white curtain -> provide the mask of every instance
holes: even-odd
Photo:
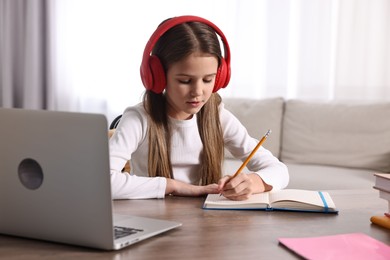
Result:
[[[202,0],[193,1],[173,0],[146,0],[137,2],[126,0],[47,0],[47,27],[50,37],[47,37],[46,91],[46,102],[49,109],[105,113],[110,120],[122,112],[125,107],[140,102],[144,90],[139,75],[139,67],[144,47],[149,37],[161,21],[169,17],[187,14],[202,16],[212,21],[223,30],[230,44],[232,55],[232,77],[230,85],[219,93],[225,97],[240,97],[261,98],[279,96],[286,98],[321,99],[390,100],[390,1],[386,0]],[[10,88],[8,66],[9,57],[4,59],[5,52],[0,52],[1,92],[3,97],[9,96]],[[2,39],[0,49],[4,49],[4,29],[0,28]],[[9,0],[0,0],[1,7]],[[5,13],[0,9],[2,22]],[[36,4],[40,1],[25,1]],[[32,94],[39,96],[40,91]]]
[[[46,1],[1,0],[0,1],[0,107],[13,107],[39,109],[47,108],[47,97],[48,93],[46,77],[47,60],[46,49],[47,28],[46,27]]]
[[[237,26],[247,30],[240,33],[247,39],[236,43],[234,51],[234,75],[232,86],[228,91],[228,95],[251,97],[281,96],[288,98],[321,99],[390,100],[390,0],[334,0],[330,1],[316,0],[270,0],[262,2],[260,13],[250,8],[246,10],[248,22],[241,19],[246,15],[239,15]],[[258,16],[263,17],[256,23],[250,22],[250,17]],[[256,42],[250,41],[251,36]]]
[[[390,100],[390,1],[386,0],[342,0],[339,6],[339,20],[336,33],[336,44],[334,64],[334,82],[333,97],[338,98],[367,99],[383,99]]]

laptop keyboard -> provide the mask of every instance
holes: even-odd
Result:
[[[143,232],[144,231],[143,229],[139,229],[127,227],[114,226],[114,238],[117,239],[127,236],[135,234],[139,232]]]

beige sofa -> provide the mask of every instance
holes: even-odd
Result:
[[[372,189],[374,181],[373,172],[390,172],[390,102],[352,102],[287,100],[280,98],[269,98],[260,100],[239,98],[224,98],[223,101],[225,105],[246,127],[252,136],[259,140],[269,128],[273,132],[263,145],[288,166],[290,174],[290,180],[288,188],[323,190],[342,189]],[[227,151],[224,168],[226,173],[234,173],[242,162],[235,159]]]

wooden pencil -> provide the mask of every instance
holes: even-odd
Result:
[[[245,161],[244,161],[240,167],[232,177],[233,178],[240,174],[240,173],[246,166],[250,160],[259,148],[265,141],[271,132],[271,130],[268,130],[265,135],[264,135],[256,146],[252,151]]]

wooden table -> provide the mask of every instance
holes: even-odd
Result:
[[[240,259],[295,259],[299,258],[278,243],[278,237],[299,237],[329,235],[345,233],[361,232],[390,245],[390,230],[371,224],[369,219],[373,215],[382,215],[387,209],[387,201],[380,199],[377,190],[347,190],[345,191],[330,191],[332,197],[340,211],[337,215],[332,214],[285,212],[206,210],[200,209],[205,198],[168,197],[162,200],[123,200],[114,202],[114,211],[123,214],[130,214],[178,221],[183,223],[182,227],[143,241],[119,251],[104,251],[40,241],[0,235],[0,258],[9,259],[124,259]]]

